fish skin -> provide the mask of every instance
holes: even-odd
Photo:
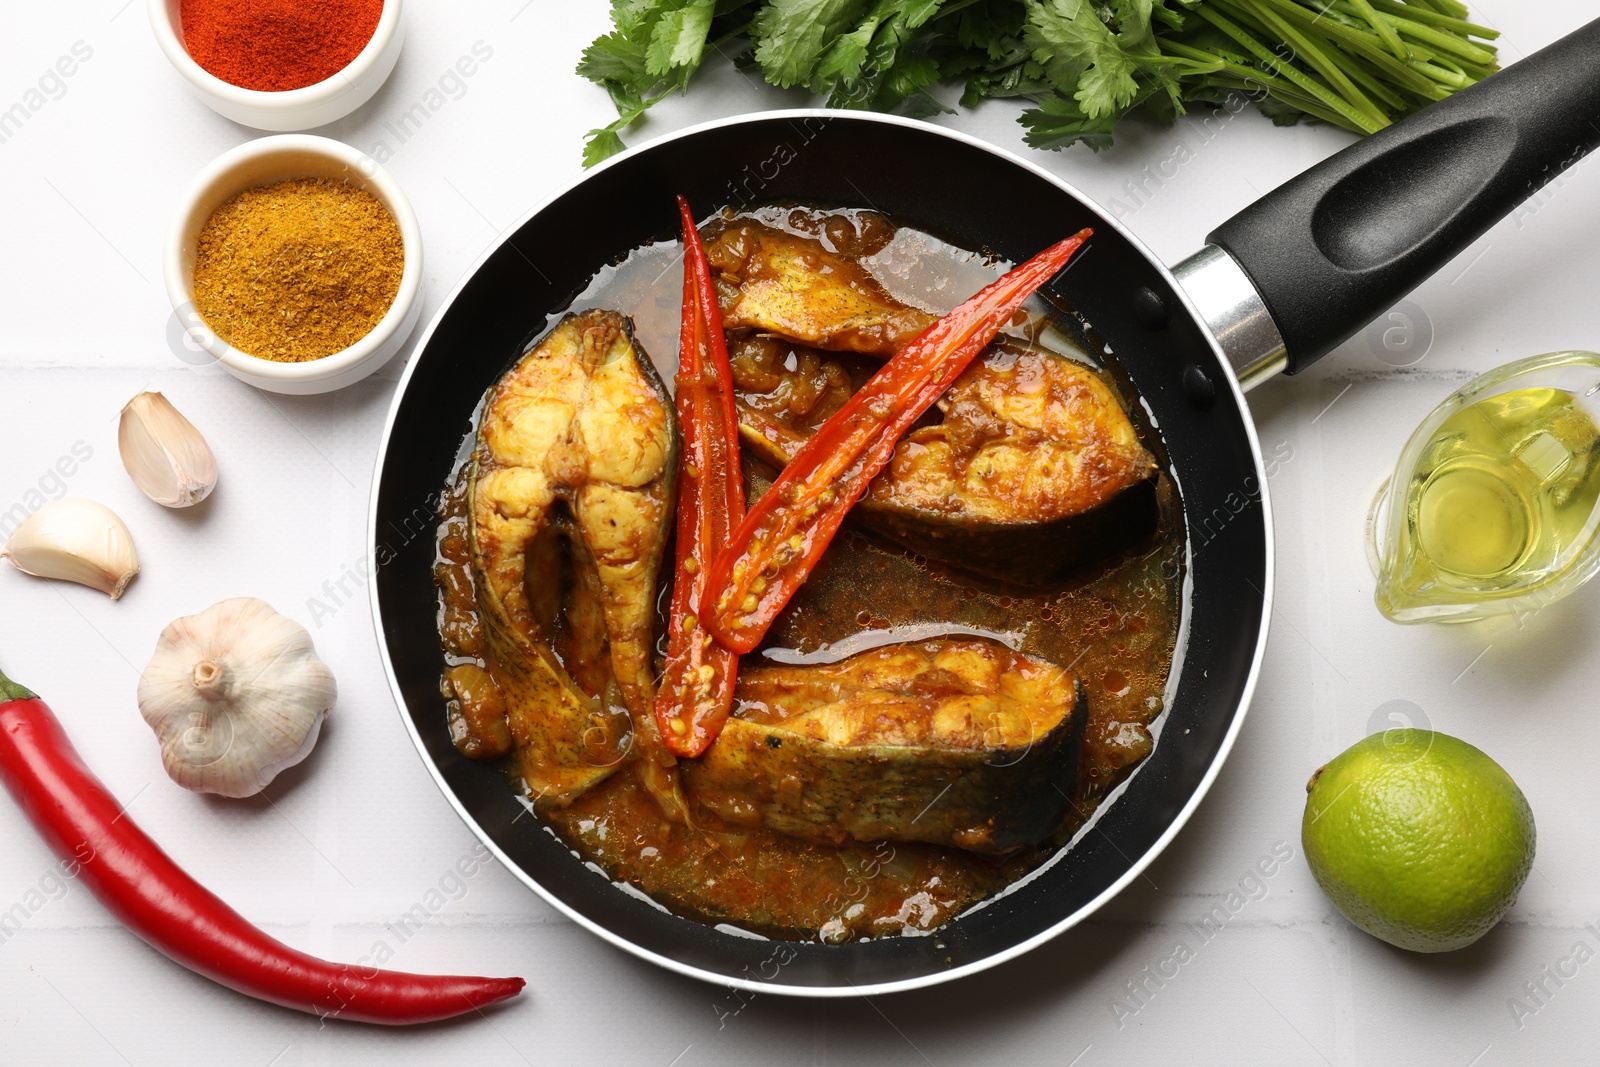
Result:
[[[1160,522],[1155,487],[1160,471],[1110,385],[1092,368],[1057,354],[1007,340],[994,344],[957,379],[938,403],[942,421],[913,429],[898,443],[889,462],[854,509],[863,526],[927,556],[1022,585],[1044,584],[1078,567],[1143,541]],[[764,458],[781,468],[810,438],[741,399],[738,405],[742,441]]]
[[[1060,824],[1070,801],[1088,710],[1080,681],[1070,671],[985,639],[951,639],[883,646],[828,666],[750,667],[741,674],[735,715],[701,758],[684,765],[691,797],[729,823],[765,829],[831,844],[883,840],[921,841],[999,855],[1044,839]]]

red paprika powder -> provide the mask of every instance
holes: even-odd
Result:
[[[384,0],[180,0],[180,15],[185,48],[201,67],[218,78],[249,90],[284,91],[305,87],[330,78],[349,64],[371,39],[382,11]]]

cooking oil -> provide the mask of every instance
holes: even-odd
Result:
[[[1465,620],[1538,607],[1573,589],[1595,571],[1598,558],[1595,533],[1600,523],[1600,429],[1588,400],[1600,387],[1599,364],[1571,384],[1587,386],[1580,393],[1554,384],[1526,385],[1473,398],[1471,386],[1457,394],[1417,431],[1390,486],[1388,536],[1376,596],[1379,609],[1394,621]]]

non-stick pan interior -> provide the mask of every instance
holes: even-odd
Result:
[[[1252,674],[1267,586],[1268,532],[1252,438],[1205,335],[1185,311],[1163,271],[1091,206],[1049,178],[995,151],[929,127],[850,115],[805,113],[733,122],[655,143],[589,176],[511,231],[443,309],[416,356],[395,408],[375,499],[376,596],[384,643],[407,715],[442,781],[484,836],[559,905],[636,949],[706,976],[803,992],[912,984],[1008,955],[1081,914],[1147,856],[1191,801],[1222,752]],[[460,756],[447,735],[431,570],[434,554],[432,511],[479,398],[546,316],[568,302],[600,267],[642,243],[676,234],[674,194],[682,193],[702,215],[724,205],[784,199],[869,206],[909,223],[1018,260],[1088,224],[1098,230],[1088,250],[1054,287],[1104,337],[1165,440],[1183,496],[1191,542],[1192,598],[1181,675],[1156,748],[1090,833],[1032,881],[930,935],[839,945],[772,943],[681,919],[605,881],[529,817],[498,772]],[[1200,372],[1216,386],[1209,397]]]

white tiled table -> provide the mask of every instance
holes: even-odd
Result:
[[[210,158],[252,136],[195,101],[153,45],[142,2],[87,0],[72,4],[11,4],[0,43],[0,109],[18,101],[65,54],[81,62],[0,146],[0,508],[60,491],[57,459],[85,452],[64,490],[105,500],[133,526],[146,570],[121,602],[0,569],[0,664],[49,698],[89,761],[174,857],[236,907],[299,948],[351,960],[386,944],[404,969],[526,975],[529,993],[490,1019],[402,1032],[329,1024],[248,1001],[175,967],[118,927],[81,887],[54,883],[52,859],[8,801],[0,801],[0,913],[20,903],[27,922],[0,942],[0,1062],[14,1064],[511,1063],[745,1064],[1181,1063],[1498,1064],[1590,1061],[1600,989],[1600,942],[1600,853],[1594,846],[1597,664],[1588,662],[1600,608],[1593,588],[1517,627],[1395,628],[1376,615],[1359,533],[1366,504],[1411,427],[1455,383],[1510,358],[1564,347],[1599,348],[1600,182],[1590,166],[1497,229],[1411,299],[1433,334],[1425,359],[1396,370],[1359,337],[1296,381],[1272,383],[1251,397],[1264,445],[1282,460],[1270,483],[1279,537],[1279,602],[1262,683],[1237,748],[1196,818],[1143,878],[1093,920],[1021,960],[956,985],[864,1003],[754,999],[740,1012],[724,992],[636,962],[566,921],[496,866],[482,866],[459,891],[446,874],[476,844],[436,791],[400,725],[381,670],[365,595],[340,578],[361,559],[368,490],[380,427],[402,364],[335,396],[277,398],[173,358],[158,259],[162,236],[178,192]],[[577,173],[581,134],[611,118],[605,95],[570,73],[583,44],[607,25],[601,0],[411,0],[407,48],[389,85],[358,114],[323,131],[371,152],[384,143],[426,233],[426,316],[500,230]],[[1390,700],[1485,748],[1523,784],[1539,821],[1538,862],[1510,920],[1470,950],[1442,957],[1404,955],[1352,929],[1317,891],[1299,854],[1298,825],[1307,773],[1363,734]],[[135,681],[163,624],[221,598],[250,593],[309,623],[314,597],[337,609],[313,633],[340,680],[340,701],[313,759],[252,802],[208,800],[171,785],[133,702]],[[1031,155],[1104,203],[1123,202],[1129,226],[1169,262],[1193,251],[1213,224],[1349,140],[1333,129],[1278,129],[1247,112],[1208,136],[1194,124],[1129,132],[1112,152]],[[209,434],[223,467],[222,487],[201,515],[167,514],[138,495],[116,459],[115,414],[142,388],[160,388]],[[635,140],[713,116],[803,102],[723,68],[707,71],[691,98],[664,103]],[[1593,13],[1579,0],[1474,0],[1480,19],[1501,28],[1507,60],[1546,44]],[[999,103],[945,122],[1022,152],[1014,105]],[[387,924],[420,902],[437,909],[428,925],[404,936]],[[1195,927],[1235,890],[1234,913],[1209,940]],[[1165,176],[1136,205],[1125,187],[1146,171]],[[477,53],[476,74],[451,82],[457,58]],[[1251,871],[1273,853],[1292,856],[1262,880]]]

